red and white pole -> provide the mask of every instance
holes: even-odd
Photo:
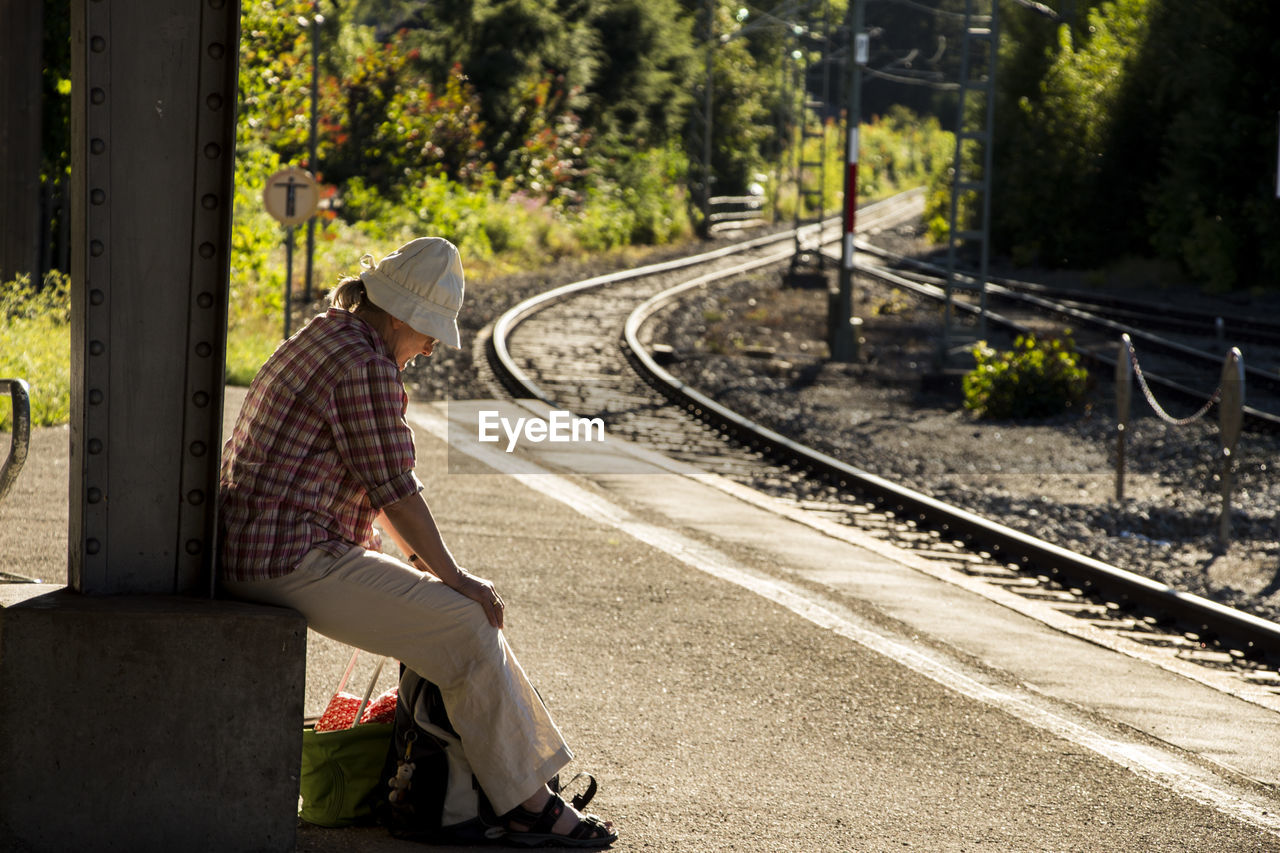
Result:
[[[839,278],[839,287],[835,309],[830,315],[829,344],[833,361],[854,362],[860,358],[860,320],[854,317],[853,278],[855,250],[854,243],[858,197],[858,180],[861,67],[866,64],[868,57],[868,36],[863,31],[863,0],[851,0],[849,7],[850,24],[849,31],[854,34],[853,39],[848,89],[849,106],[847,113],[847,146],[844,199],[842,262]]]
[[[842,267],[847,270],[853,270],[854,250],[854,235],[856,227],[859,147],[859,129],[857,123],[852,123],[849,129],[844,192],[844,242],[842,252]]]

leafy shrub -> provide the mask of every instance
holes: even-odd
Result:
[[[70,322],[69,277],[55,272],[47,275],[41,287],[32,286],[28,275],[0,285],[0,377],[24,379],[29,383],[31,424],[35,427],[66,423],[70,412]],[[0,398],[0,430],[12,430],[12,414],[7,390]]]
[[[948,175],[954,156],[954,135],[942,129],[937,117],[918,116],[903,106],[895,106],[884,116],[873,116],[861,125],[860,134],[859,195],[869,199],[883,198],[912,187],[927,185],[937,174]],[[828,172],[834,172],[843,185],[843,147],[837,144],[835,153],[840,159]]]
[[[1088,372],[1078,365],[1069,334],[1063,338],[1039,341],[1033,336],[1018,336],[1011,351],[998,351],[981,341],[972,349],[977,366],[963,378],[964,406],[984,418],[1013,419],[1045,417],[1060,413],[1082,401],[1087,386]]]
[[[926,196],[923,216],[929,241],[936,243],[948,242],[951,212],[950,208],[954,177],[954,170],[948,167],[938,169],[930,178],[926,186]],[[960,207],[956,214],[963,221],[972,207],[974,199],[974,193],[965,193],[960,197]]]
[[[686,195],[683,190],[688,170],[687,156],[675,146],[635,151],[625,160],[611,162],[607,168],[598,168],[605,182],[618,185],[624,205],[635,212],[628,237],[629,242],[644,244],[665,244],[688,232],[690,228]]]
[[[21,319],[32,319],[47,316],[56,322],[67,323],[70,318],[70,276],[57,271],[53,271],[46,274],[40,286],[33,285],[30,275],[22,274],[15,279],[0,286],[0,320],[6,323]]]
[[[588,190],[584,204],[571,215],[579,245],[588,252],[601,252],[626,245],[636,224],[636,212],[623,198],[624,192],[617,187],[604,190]]]

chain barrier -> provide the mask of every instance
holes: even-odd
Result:
[[[1133,372],[1146,400],[1158,417],[1165,422],[1175,426],[1186,426],[1205,416],[1222,397],[1223,386],[1221,382],[1201,408],[1191,415],[1184,418],[1176,418],[1170,415],[1160,406],[1148,384],[1139,364],[1135,349],[1126,334],[1122,339],[1128,353]]]
[[[1226,548],[1230,542],[1231,497],[1233,480],[1233,460],[1242,425],[1244,396],[1244,366],[1241,351],[1233,346],[1224,361],[1219,385],[1199,411],[1185,418],[1173,418],[1157,402],[1142,371],[1129,335],[1121,336],[1121,346],[1128,354],[1127,360],[1119,353],[1116,362],[1116,406],[1117,410],[1116,479],[1116,500],[1124,501],[1126,440],[1129,421],[1131,377],[1136,376],[1145,398],[1160,419],[1174,426],[1186,426],[1202,417],[1217,403],[1220,407],[1220,430],[1219,443],[1221,468],[1220,475],[1222,501],[1218,537],[1221,547]]]

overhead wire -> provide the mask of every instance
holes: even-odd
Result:
[[[928,6],[915,0],[866,0],[866,2],[889,2],[899,4],[940,17],[950,18],[960,20],[965,20],[967,16],[962,12],[952,12]],[[974,16],[972,20],[979,22],[989,21],[989,16]]]
[[[922,77],[913,77],[902,74],[896,74],[867,67],[862,70],[868,75],[872,77],[909,85],[917,85],[942,91],[954,91],[960,89],[960,83],[932,80]],[[923,72],[921,73],[935,74],[935,72]]]
[[[1055,21],[1061,21],[1063,20],[1060,14],[1043,3],[1037,2],[1034,0],[1012,0],[1017,4],[1034,12]]]

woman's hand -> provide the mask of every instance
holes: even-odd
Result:
[[[505,605],[492,582],[474,575],[459,567],[455,582],[449,585],[463,595],[479,603],[484,610],[490,624],[494,627],[500,629],[504,627],[504,615]]]
[[[382,513],[396,542],[406,554],[411,554],[410,562],[420,570],[429,571],[451,588],[480,604],[492,626],[501,629],[504,623],[504,603],[491,582],[471,574],[458,565],[444,543],[434,519],[421,493],[415,493],[384,507]]]

